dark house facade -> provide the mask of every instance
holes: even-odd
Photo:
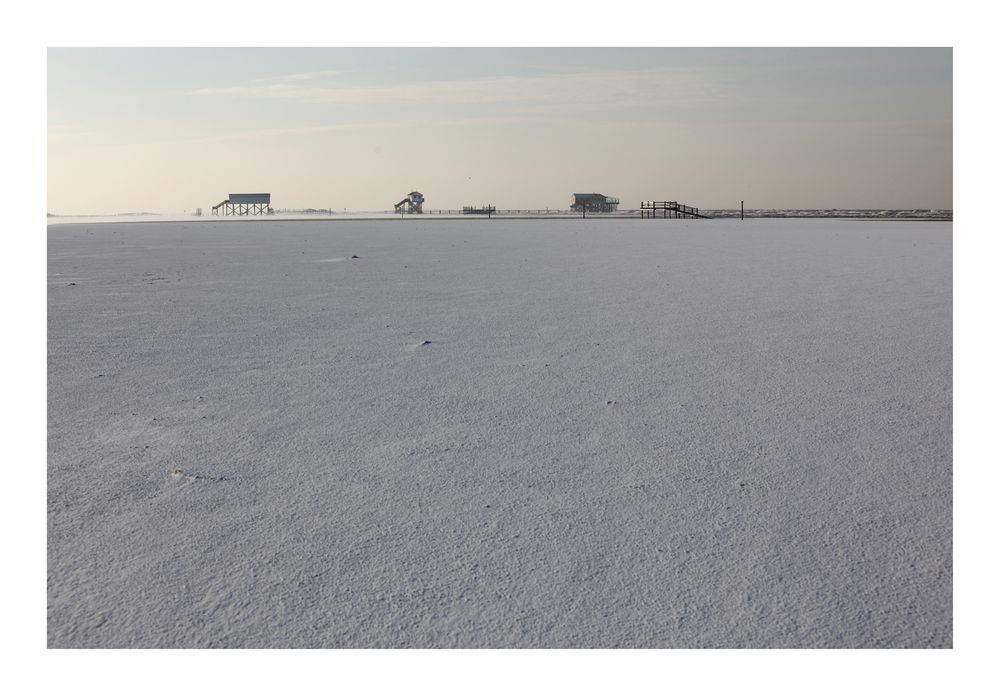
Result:
[[[571,206],[571,210],[577,212],[593,212],[604,213],[616,211],[619,201],[617,198],[611,197],[598,193],[574,193]]]

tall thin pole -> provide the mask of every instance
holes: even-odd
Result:
[[[744,201],[741,200],[741,222],[744,218]]]

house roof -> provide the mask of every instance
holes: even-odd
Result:
[[[235,204],[270,204],[270,193],[230,193],[228,197],[229,202]]]

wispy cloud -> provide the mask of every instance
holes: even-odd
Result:
[[[66,143],[72,143],[84,141],[91,138],[96,134],[92,131],[82,129],[75,125],[60,123],[47,123],[47,140],[50,145]]]
[[[253,129],[223,133],[197,137],[124,144],[120,147],[129,148],[139,146],[167,146],[198,145],[233,141],[262,140],[347,131],[368,130],[386,130],[443,128],[477,125],[499,124],[521,122],[523,118],[512,116],[487,116],[479,117],[444,119],[397,120],[384,122],[370,122],[323,124],[311,126]],[[553,120],[552,124],[557,124],[561,121]]]
[[[284,82],[291,82],[296,83],[317,80],[341,74],[339,70],[321,70],[323,71],[302,72],[262,78],[258,78],[251,81],[253,83]]]
[[[718,101],[727,89],[716,74],[711,80],[701,70],[686,68],[662,68],[639,71],[603,71],[525,76],[513,76],[460,80],[442,80],[374,86],[358,86],[331,84],[327,81],[318,82],[319,73],[310,73],[235,86],[211,86],[195,90],[190,94],[207,97],[231,97],[298,101],[328,104],[401,104],[446,105],[481,104],[523,106],[530,104],[541,104],[553,107],[582,105],[618,109],[649,103],[667,102],[679,106],[704,105]]]

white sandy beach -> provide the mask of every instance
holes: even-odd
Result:
[[[48,640],[50,647],[950,647],[952,642],[952,223],[834,220],[392,220],[371,221],[134,223],[53,225],[48,228]]]

